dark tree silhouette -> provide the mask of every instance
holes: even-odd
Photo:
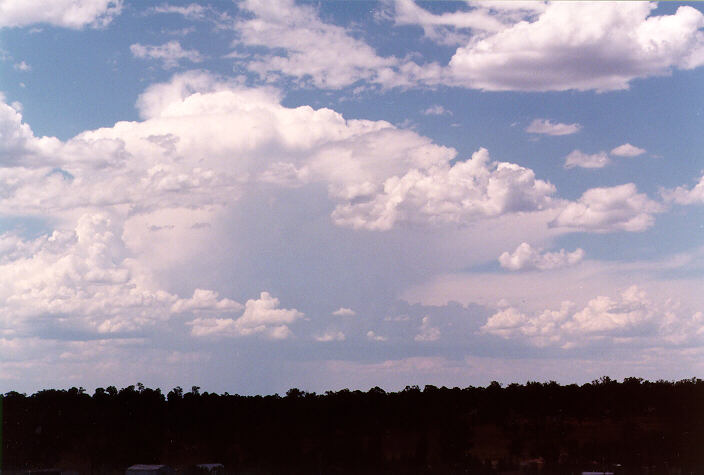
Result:
[[[29,396],[9,391],[0,400],[2,422],[0,462],[2,471],[63,468],[85,473],[124,473],[125,468],[136,463],[165,464],[196,474],[197,463],[219,462],[231,473],[483,473],[518,472],[565,473],[606,469],[621,473],[704,473],[704,380],[654,381],[626,377],[621,383],[606,376],[587,384],[562,386],[554,382],[501,385],[494,381],[487,387],[448,388],[408,386],[400,392],[387,392],[377,386],[366,392],[345,389],[318,394],[291,387],[284,396],[244,396],[203,392],[195,385],[187,394],[178,386],[164,396],[160,389],[150,389],[140,383],[123,388],[97,388],[91,397],[83,388],[40,391]]]

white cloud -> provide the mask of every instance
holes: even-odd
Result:
[[[171,311],[176,313],[191,312],[196,312],[201,313],[205,311],[232,312],[238,311],[244,308],[240,303],[227,298],[219,299],[218,293],[211,290],[195,289],[193,295],[190,299],[181,299],[175,302],[171,307]]]
[[[583,126],[577,123],[568,124],[562,123],[555,123],[547,119],[534,119],[525,130],[529,133],[538,134],[544,134],[554,136],[570,135],[579,132]]]
[[[399,221],[426,221],[442,223],[464,223],[479,219],[515,212],[535,211],[552,206],[551,196],[556,189],[550,183],[536,179],[533,171],[512,163],[492,162],[486,149],[480,149],[468,160],[450,165],[446,162],[427,169],[412,169],[401,176],[393,176],[385,180],[381,189],[371,188],[352,197],[357,200],[337,207],[333,214],[334,220],[340,225],[377,230],[388,230]]]
[[[419,24],[431,39],[447,44],[461,44],[447,66],[431,63],[419,64],[408,59],[379,56],[366,42],[356,38],[343,27],[323,22],[314,8],[288,0],[273,7],[261,0],[247,0],[240,7],[253,14],[254,18],[237,21],[236,28],[241,37],[235,46],[266,46],[272,53],[250,55],[246,67],[268,81],[276,81],[285,75],[319,88],[338,89],[363,81],[389,88],[445,85],[487,90],[554,91],[574,89],[604,91],[628,88],[630,81],[637,78],[668,74],[674,69],[691,69],[704,64],[704,15],[690,6],[680,7],[674,15],[650,16],[653,5],[644,2],[612,3],[597,6],[588,3],[572,2],[510,6],[497,3],[475,5],[471,10],[434,15],[409,0],[398,0],[395,4],[395,20],[398,25]]]
[[[546,310],[536,315],[528,315],[514,307],[505,308],[493,314],[481,328],[481,332],[497,335],[506,338],[515,338],[524,339],[537,346],[557,346],[568,348],[585,345],[607,339],[612,342],[629,343],[658,346],[666,342],[680,344],[689,341],[700,341],[704,335],[704,318],[700,311],[690,315],[678,309],[677,305],[671,301],[657,302],[650,300],[644,291],[635,286],[625,289],[617,299],[606,296],[596,296],[580,309],[574,303],[567,301],[563,302],[558,310]]]
[[[285,323],[288,324],[303,316],[303,314],[294,309],[279,309],[279,300],[271,295],[267,292],[262,292],[259,299],[251,299],[246,302],[245,311],[239,320],[243,326],[254,327],[261,325],[276,325]]]
[[[563,248],[558,252],[547,252],[543,253],[541,249],[535,249],[530,244],[523,242],[517,247],[513,253],[504,252],[498,258],[500,265],[504,268],[511,270],[524,270],[528,269],[549,270],[575,265],[582,261],[585,254],[581,247],[572,252],[566,252]]]
[[[204,19],[209,9],[199,4],[194,3],[184,6],[180,6],[165,4],[158,6],[152,7],[151,11],[157,13],[178,14],[190,19],[195,19],[197,20]]]
[[[355,311],[349,308],[343,307],[342,307],[337,310],[333,312],[333,315],[338,316],[352,316],[357,315]]]
[[[347,338],[344,333],[340,331],[329,331],[314,337],[316,341],[321,342],[343,341]]]
[[[188,310],[228,311],[240,305],[228,299],[219,300],[214,292],[197,289],[192,299],[184,300],[173,294],[158,288],[149,274],[141,265],[130,258],[122,240],[120,222],[104,214],[86,214],[79,218],[75,230],[55,230],[52,234],[28,241],[11,234],[0,235],[0,297],[3,303],[1,307],[5,323],[13,328],[22,329],[46,318],[46,323],[63,328],[99,333],[109,333],[131,331],[169,319],[172,314]]]
[[[475,3],[472,9],[440,14],[433,14],[417,5],[413,0],[395,0],[394,5],[394,20],[397,25],[421,25],[427,38],[440,43],[452,45],[465,43],[471,39],[471,33],[478,34],[501,31],[509,25],[507,23],[541,11],[546,7],[542,3],[534,2],[507,2],[503,5],[499,2],[485,2]]]
[[[14,107],[2,102],[2,96],[0,96],[0,138],[0,151],[3,155],[0,159],[0,166],[20,165],[29,166],[37,162],[36,158],[53,153],[60,144],[57,139],[48,137],[39,138],[35,137],[30,127],[22,121],[22,114],[18,107]]]
[[[419,333],[413,339],[418,342],[428,342],[435,341],[439,339],[441,335],[441,331],[437,327],[433,327],[430,320],[430,316],[425,316],[422,320]]]
[[[179,42],[174,40],[158,46],[148,45],[144,45],[137,43],[131,45],[130,50],[135,58],[146,59],[154,59],[162,61],[164,69],[170,69],[178,66],[180,61],[184,59],[196,63],[203,61],[202,55],[197,50],[184,50]]]
[[[571,89],[604,91],[628,88],[630,80],[669,73],[674,69],[691,69],[704,64],[704,14],[689,6],[682,6],[672,15],[649,16],[655,4],[644,2],[615,2],[599,4],[580,2],[556,2],[548,4],[540,15],[533,19],[527,18],[493,34],[475,36],[465,45],[457,49],[449,64],[454,85],[489,90],[558,91]]]
[[[210,5],[205,5],[196,3],[192,3],[187,5],[173,5],[166,3],[150,8],[146,12],[158,14],[171,14],[180,15],[188,20],[195,21],[206,21],[211,22],[217,29],[228,29],[232,27],[233,20],[228,13],[220,11]],[[186,27],[175,32],[184,35],[196,31],[191,27]]]
[[[353,37],[342,27],[322,22],[314,8],[306,5],[296,5],[293,0],[282,1],[275,4],[262,0],[247,0],[239,6],[253,14],[255,18],[237,21],[236,29],[243,44],[286,49],[286,56],[271,54],[259,56],[248,63],[248,68],[266,78],[275,79],[278,73],[310,81],[317,87],[334,89],[348,86],[360,80],[376,83],[389,84],[396,80],[396,74],[393,69],[398,63],[398,59],[379,57],[371,47],[364,42]]]
[[[238,318],[199,317],[187,323],[191,326],[191,335],[198,337],[205,337],[209,336],[222,337],[246,336],[260,333],[271,339],[277,340],[289,338],[292,334],[288,325],[303,317],[304,314],[294,309],[279,309],[279,300],[266,292],[262,292],[259,299],[251,299],[246,302],[244,313]]]
[[[629,143],[625,143],[611,150],[610,154],[612,155],[624,157],[633,157],[638,156],[646,152],[646,150],[632,145]]]
[[[2,104],[0,123],[6,150],[5,158],[28,166],[0,169],[0,179],[6,191],[0,197],[0,211],[29,214],[66,211],[83,207],[131,207],[133,219],[163,209],[182,209],[184,213],[199,213],[235,203],[247,184],[257,180],[290,187],[315,182],[326,185],[335,207],[332,218],[337,224],[357,228],[386,230],[401,222],[464,223],[507,213],[533,211],[552,206],[553,185],[535,178],[533,171],[511,163],[491,161],[486,150],[477,151],[470,160],[450,164],[457,151],[433,144],[430,140],[411,131],[398,129],[384,121],[347,120],[331,109],[283,108],[277,91],[265,88],[249,89],[199,72],[176,75],[171,81],[149,87],[137,102],[143,122],[119,122],[113,127],[84,132],[65,143],[51,138],[35,138],[16,110]],[[272,160],[262,159],[263,149]]]
[[[602,168],[609,164],[610,160],[606,152],[601,152],[594,154],[585,154],[579,150],[575,150],[566,156],[564,167],[568,169],[576,167],[587,168]]]
[[[19,63],[15,63],[13,66],[14,69],[19,71],[26,72],[31,70],[32,69],[30,65],[29,65],[24,61],[20,61]]]
[[[389,338],[379,335],[378,335],[373,331],[369,330],[366,335],[369,340],[373,341],[377,341],[381,342],[389,340],[387,339]]]
[[[452,115],[452,112],[446,109],[443,106],[439,105],[434,105],[429,107],[422,112],[425,115],[438,115],[436,116],[445,115]]]
[[[623,231],[636,232],[643,231],[653,225],[655,219],[653,215],[664,210],[662,205],[649,199],[645,194],[638,193],[636,186],[632,183],[612,187],[594,188],[588,190],[580,197],[578,201],[567,204],[557,217],[551,222],[551,226],[568,228],[579,231],[603,233],[608,232]]]
[[[661,190],[661,194],[666,201],[683,205],[704,204],[704,173],[698,183],[693,187],[680,186],[674,189],[665,189]]]
[[[20,27],[44,23],[56,26],[77,29],[87,26],[105,26],[116,16],[121,12],[123,1],[119,0],[0,0],[0,27]]]

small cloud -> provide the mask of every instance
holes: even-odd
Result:
[[[381,336],[382,335],[377,335],[375,332],[370,330],[371,331],[368,331],[366,335],[369,340],[376,341],[381,341],[379,342],[387,341],[387,337]]]
[[[554,123],[547,119],[534,119],[531,123],[525,130],[529,133],[538,134],[542,134],[554,136],[568,135],[576,133],[583,127],[577,123],[570,124],[558,123]]]
[[[619,146],[611,150],[610,154],[612,155],[624,157],[633,157],[638,156],[646,152],[646,150],[635,146],[628,143]]]
[[[195,20],[201,20],[205,19],[208,12],[207,8],[198,4],[193,3],[186,6],[177,6],[165,4],[151,8],[151,11],[155,13],[179,14],[188,19]]]
[[[439,105],[434,105],[421,112],[425,115],[433,115],[437,116],[444,115],[453,115],[452,112],[446,109],[443,106]]]
[[[578,150],[574,150],[566,157],[564,167],[568,169],[576,167],[587,168],[602,168],[609,164],[610,160],[606,152],[601,152],[594,154],[586,154]]]
[[[314,337],[316,341],[321,342],[343,341],[347,338],[344,333],[340,331],[334,332],[336,331],[329,331],[321,335]]]
[[[665,211],[665,207],[661,204],[650,199],[644,193],[638,193],[636,185],[631,182],[620,186],[588,189],[576,202],[571,202],[566,205],[554,220],[549,223],[549,227],[566,228],[587,232],[605,233],[618,231],[637,232],[643,231],[651,227],[655,220],[654,214]]]
[[[24,61],[20,61],[19,63],[15,63],[13,67],[16,70],[24,72],[30,71],[32,69],[30,65],[29,65]]]
[[[349,308],[342,307],[332,313],[333,315],[338,316],[352,316],[357,315],[355,311]]]
[[[415,336],[413,340],[420,342],[426,342],[435,341],[439,339],[441,334],[440,330],[436,327],[431,327],[430,317],[426,316],[427,317],[423,317],[422,322],[420,328],[420,333]]]
[[[202,55],[197,50],[184,50],[178,41],[170,41],[160,46],[144,45],[137,43],[131,45],[130,50],[134,57],[142,59],[152,59],[161,60],[165,69],[170,69],[178,66],[180,60],[187,60],[195,63],[203,61]]]
[[[662,189],[660,193],[663,198],[666,202],[674,202],[681,205],[704,204],[704,174],[702,176],[694,187],[680,186],[674,189]]]
[[[148,230],[152,232],[156,232],[164,230],[172,230],[176,227],[173,225],[165,225],[161,226],[155,225],[149,225]]]
[[[404,314],[402,315],[392,316],[388,316],[384,318],[384,321],[390,321],[397,322],[406,321],[410,320],[410,316]]]
[[[575,265],[582,261],[585,253],[580,247],[572,252],[566,252],[563,248],[558,252],[550,252],[542,253],[542,250],[533,248],[530,244],[523,242],[516,249],[513,253],[505,252],[498,259],[501,266],[506,269],[515,271],[527,269],[550,270]]]
[[[192,327],[191,332],[192,336],[201,337],[211,336],[218,337],[226,337],[245,336],[261,334],[270,339],[281,340],[293,336],[288,325],[303,317],[303,313],[293,309],[279,308],[279,300],[266,292],[261,292],[259,299],[249,299],[244,306],[244,313],[238,318],[199,317],[186,323]],[[206,311],[234,312],[242,309],[242,305],[229,299],[217,300],[218,294],[212,291],[195,290],[193,298],[186,300],[182,299],[172,305],[172,312],[177,313],[196,311],[202,313]]]

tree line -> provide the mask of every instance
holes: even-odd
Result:
[[[486,387],[447,388],[408,386],[399,392],[387,392],[377,386],[367,391],[345,389],[318,394],[293,388],[284,395],[248,396],[202,392],[195,385],[189,392],[177,387],[167,393],[138,384],[119,389],[115,387],[97,388],[91,396],[82,388],[43,390],[31,395],[9,392],[1,397],[2,414],[1,467],[3,471],[60,468],[86,473],[121,473],[132,464],[164,464],[180,469],[200,463],[223,463],[229,473],[513,473],[517,472],[568,473],[595,470],[629,473],[704,473],[704,381],[696,378],[672,382],[626,378],[621,382],[605,377],[583,385],[533,382],[503,386],[494,381]]]

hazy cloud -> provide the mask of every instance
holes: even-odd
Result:
[[[576,167],[585,168],[602,168],[606,166],[611,162],[606,152],[601,152],[594,154],[588,154],[584,153],[579,150],[575,150],[566,156],[564,167],[568,169]]]
[[[352,316],[357,315],[355,311],[349,308],[343,307],[342,307],[337,310],[333,312],[333,315],[338,316]]]
[[[422,320],[421,325],[419,328],[419,332],[414,338],[415,341],[420,342],[430,342],[435,341],[439,339],[441,335],[441,331],[437,327],[433,327],[430,320],[430,316],[425,316]]]
[[[568,135],[576,133],[582,128],[580,124],[576,123],[569,124],[561,123],[554,123],[548,119],[534,119],[525,130],[530,133],[537,134],[542,134],[556,136]]]
[[[170,69],[178,66],[180,61],[184,59],[196,63],[203,61],[202,55],[197,50],[184,50],[178,41],[170,41],[162,45],[157,46],[149,45],[143,45],[136,43],[131,45],[130,49],[134,57],[142,59],[155,59],[161,61],[165,69]]]
[[[443,106],[439,105],[433,105],[423,111],[424,116],[425,115],[433,115],[437,116],[444,115],[452,115],[452,111],[446,110]]]

